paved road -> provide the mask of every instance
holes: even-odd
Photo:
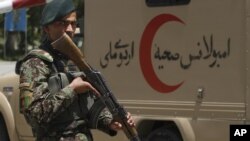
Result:
[[[0,61],[0,77],[5,74],[14,72],[15,71],[15,67],[16,61]]]

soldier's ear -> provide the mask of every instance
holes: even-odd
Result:
[[[44,26],[43,28],[44,32],[48,34],[49,33],[49,29],[48,26]]]

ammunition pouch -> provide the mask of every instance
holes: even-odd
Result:
[[[49,78],[48,83],[50,92],[53,93],[57,92],[61,89],[70,84],[74,78],[79,77],[85,77],[85,74],[82,72],[71,72],[65,73],[60,72],[56,73]]]
[[[79,108],[79,104],[81,106],[79,111],[85,111],[83,112],[87,115],[86,119],[87,123],[86,124],[89,128],[96,129],[97,127],[100,112],[105,108],[105,106],[102,101],[98,98],[95,97],[95,93],[94,95],[90,90],[88,93],[89,94],[80,94],[78,95],[79,99],[77,102],[73,102],[71,106],[68,108],[72,108],[76,109]],[[55,93],[57,92],[69,84],[74,78],[79,77],[85,78],[85,74],[82,72],[69,72],[67,73],[57,73],[51,76],[48,81],[49,89],[49,90],[51,93]],[[64,117],[62,117],[59,116],[57,123]],[[68,116],[72,115],[70,114],[66,114],[68,118],[73,118]],[[80,103],[78,104],[73,104],[75,103]],[[60,124],[58,124],[55,126],[59,125],[60,126]],[[60,127],[62,128],[64,128],[65,127]],[[65,115],[64,118],[65,120]]]
[[[48,81],[48,88],[51,93],[55,93],[57,92],[66,86],[70,83],[70,81],[65,73],[56,73],[56,74],[51,76]]]

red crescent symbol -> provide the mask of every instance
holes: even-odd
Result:
[[[151,49],[154,37],[159,28],[165,23],[172,21],[181,22],[179,23],[185,24],[184,22],[177,17],[173,15],[169,14],[161,14],[152,19],[148,24],[145,29],[142,35],[139,52],[140,65],[144,76],[149,85],[154,89],[159,92],[164,93],[169,93],[176,90],[178,88],[184,83],[182,82],[176,85],[169,85],[162,82],[157,76],[153,68],[151,56]]]

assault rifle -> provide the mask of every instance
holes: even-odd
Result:
[[[85,61],[84,56],[80,50],[66,33],[64,33],[61,37],[52,43],[53,47],[60,52],[65,55],[77,65],[80,70],[84,72],[86,76],[86,80],[94,86],[100,94],[99,98],[102,102],[109,110],[112,114],[115,120],[121,123],[125,134],[130,141],[140,141],[137,131],[135,127],[131,127],[127,122],[127,113],[124,108],[120,105],[114,95],[108,87],[103,77],[100,72],[94,69]]]

